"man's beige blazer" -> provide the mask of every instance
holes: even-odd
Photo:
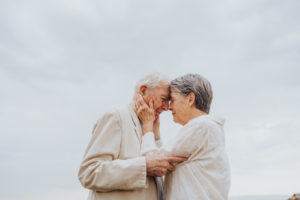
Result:
[[[78,176],[81,183],[85,188],[90,189],[88,200],[157,200],[157,188],[153,177],[148,177],[146,174],[146,164],[145,157],[141,156],[140,152],[142,136],[142,130],[139,120],[132,107],[132,104],[127,104],[129,105],[116,107],[105,113],[97,122],[94,126],[92,136],[84,155],[84,157],[79,170]]]

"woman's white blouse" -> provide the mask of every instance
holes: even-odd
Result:
[[[161,147],[157,147],[155,143],[154,134],[150,132],[143,136],[141,152],[144,155],[154,152],[160,152],[167,156],[177,156],[186,157],[189,159],[182,163],[176,165],[176,169],[172,172],[166,175],[164,183],[164,199],[169,200],[227,200],[230,186],[230,172],[228,160],[225,148],[225,140],[223,127],[224,123],[223,119],[208,115],[204,115],[193,119],[183,126],[176,137],[172,140],[165,142]]]

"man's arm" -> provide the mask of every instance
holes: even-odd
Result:
[[[118,159],[121,141],[121,132],[119,115],[114,111],[106,113],[102,118],[100,118],[94,127],[93,134],[85,153],[78,175],[80,181],[83,186],[89,189],[102,192],[117,190],[131,190],[144,188],[147,186],[146,179],[146,162],[145,157],[137,157],[132,159],[122,160]]]

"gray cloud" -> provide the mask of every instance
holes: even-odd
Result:
[[[8,195],[15,191],[61,188],[68,189],[80,189],[76,176],[81,157],[87,144],[93,124],[105,109],[111,105],[131,101],[135,82],[144,74],[151,71],[159,71],[167,74],[172,78],[187,73],[201,73],[212,82],[215,95],[212,112],[227,118],[226,126],[227,146],[231,162],[233,184],[230,194],[264,194],[272,192],[286,194],[296,191],[296,181],[300,178],[297,170],[300,162],[296,157],[300,151],[297,142],[300,138],[298,133],[300,120],[298,103],[300,99],[299,90],[299,56],[300,50],[299,1],[291,1],[200,1],[153,1],[149,2],[131,1],[60,1],[42,2],[33,0],[24,2],[18,1],[3,2],[0,11],[0,86],[1,154],[1,193]],[[169,112],[162,115],[162,128],[163,139],[174,137],[180,126],[173,123]],[[277,175],[278,179],[271,178]]]

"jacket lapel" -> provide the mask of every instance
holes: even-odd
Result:
[[[135,112],[134,111],[133,107],[133,103],[129,103],[131,104],[128,104],[129,114],[130,112],[131,119],[134,125],[134,129],[137,137],[138,137],[140,143],[141,145],[142,137],[142,129],[141,124]]]

